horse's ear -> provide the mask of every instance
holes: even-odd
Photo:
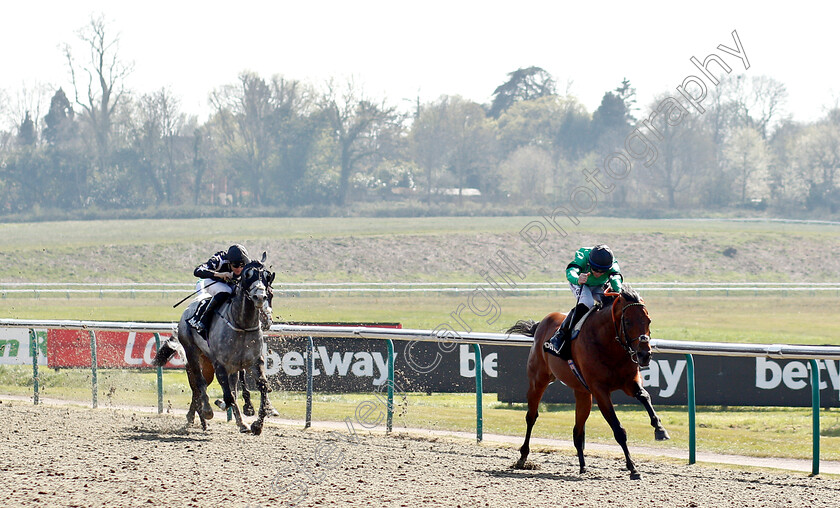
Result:
[[[267,257],[267,253],[268,252],[264,251],[261,258],[261,263],[264,263],[266,261]]]

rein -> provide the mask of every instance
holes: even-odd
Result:
[[[644,303],[636,302],[626,304],[622,309],[619,321],[620,321],[620,325],[613,321],[616,329],[616,335],[615,339],[628,354],[633,362],[638,364],[638,353],[632,346],[634,342],[647,343],[650,341],[650,337],[646,335],[641,335],[629,341],[627,337],[626,324],[624,314],[628,307],[637,306],[645,307]],[[623,334],[624,340],[620,339]]]

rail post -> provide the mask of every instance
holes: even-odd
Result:
[[[156,369],[157,373],[157,384],[158,406],[158,413],[161,414],[163,413],[163,387],[162,366],[158,366]],[[154,335],[156,347],[156,351],[159,351],[161,346],[160,335],[157,331]]]
[[[475,355],[476,398],[476,434],[477,442],[481,442],[483,439],[483,411],[482,407],[483,403],[483,374],[482,357],[480,345],[476,343],[473,347]]]
[[[92,408],[98,408],[98,376],[97,343],[94,329],[89,331],[90,338],[91,360],[91,368],[92,376],[91,380],[92,386],[91,385],[92,393]]]
[[[818,362],[814,359],[809,360],[811,368],[812,402],[812,422],[813,444],[812,472],[810,476],[815,476],[819,474],[820,451],[820,376]]]
[[[393,411],[394,405],[393,401],[394,393],[394,347],[392,339],[387,339],[388,363],[387,412],[387,418],[386,433],[391,433],[393,425]]]
[[[692,354],[686,354],[687,364],[687,392],[689,439],[689,464],[696,464],[696,412],[695,389],[695,383],[694,362]]]
[[[39,405],[39,383],[38,360],[37,336],[34,329],[29,329],[30,345],[30,353],[32,357],[33,375],[33,399],[34,405]]]
[[[313,382],[314,360],[313,356],[314,348],[313,340],[311,336],[309,336],[307,346],[307,385],[306,408],[306,415],[305,428],[309,428],[311,425],[312,404],[313,388]]]

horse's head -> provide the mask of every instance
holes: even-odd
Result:
[[[240,288],[245,296],[253,302],[254,306],[258,309],[262,309],[267,302],[268,294],[267,288],[273,279],[273,274],[269,275],[264,265],[267,253],[263,253],[261,260],[254,260],[245,265],[241,274],[239,284]]]
[[[612,305],[612,315],[616,328],[617,340],[627,352],[633,361],[638,363],[641,368],[649,365],[652,353],[650,345],[650,325],[651,321],[643,300],[635,290],[625,285]]]

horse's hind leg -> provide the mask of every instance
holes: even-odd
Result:
[[[527,393],[528,409],[526,416],[526,433],[524,442],[520,449],[520,457],[514,467],[518,469],[524,468],[528,456],[530,452],[529,444],[531,436],[532,430],[539,415],[538,408],[542,397],[551,379],[550,375],[545,371],[537,373],[529,367],[528,371],[529,383],[529,388]]]
[[[640,385],[636,385],[637,390],[633,395],[646,409],[650,417],[651,426],[655,428],[655,440],[668,440],[670,437],[666,429],[663,427],[660,419],[656,413],[652,405],[649,393]]]
[[[591,393],[582,391],[575,391],[575,425],[573,429],[573,437],[574,445],[576,449],[579,461],[580,473],[586,472],[584,455],[585,439],[585,424],[591,412],[592,404],[592,397]]]
[[[626,466],[630,473],[631,479],[639,479],[640,475],[636,468],[634,463],[630,456],[627,444],[627,437],[625,429],[621,425],[617,417],[613,404],[608,393],[596,390],[594,394],[600,410],[605,419],[613,431],[615,439],[621,447],[624,453],[626,461]]]
[[[187,425],[193,424],[196,412],[198,412],[201,425],[205,431],[207,426],[206,421],[214,416],[211,408],[208,415],[209,401],[206,394],[206,383],[202,368],[202,364],[203,354],[201,357],[193,348],[193,346],[185,346],[186,362],[186,369],[189,383],[191,388],[192,394],[190,406],[187,415]]]
[[[248,427],[244,425],[236,399],[236,391],[238,380],[238,373],[228,374],[227,370],[219,364],[216,364],[215,367],[217,379],[222,387],[223,391],[223,399],[227,408],[232,409],[235,421],[240,431],[244,433],[249,431]]]

